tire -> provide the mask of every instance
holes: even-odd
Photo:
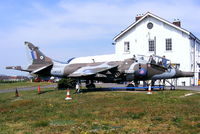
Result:
[[[128,84],[127,87],[135,87],[133,84]],[[127,89],[125,90],[131,91],[135,91],[135,89],[134,88],[132,89]]]
[[[87,85],[86,86],[87,89],[92,89],[96,88],[95,84],[89,84]]]

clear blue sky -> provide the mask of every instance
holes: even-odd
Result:
[[[28,63],[24,46],[24,41],[28,41],[40,47],[41,50],[48,56],[57,60],[65,61],[71,57],[88,56],[92,55],[109,54],[114,53],[114,46],[111,45],[113,41],[113,37],[123,30],[133,22],[137,14],[144,14],[148,11],[165,19],[172,22],[175,19],[180,19],[182,23],[182,27],[188,30],[198,37],[200,38],[200,18],[198,14],[200,10],[200,4],[199,0],[142,0],[117,0],[113,1],[107,0],[5,0],[0,1],[0,74],[16,75],[25,74],[20,72],[12,70],[5,70],[5,66],[14,65],[19,65],[26,66]]]

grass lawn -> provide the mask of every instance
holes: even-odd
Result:
[[[47,85],[51,85],[54,83],[42,82],[16,82],[12,83],[0,83],[0,90],[9,89],[16,88],[31,87],[41,85],[39,86]]]
[[[20,134],[65,134],[70,133],[74,134],[81,133],[85,134],[89,133],[93,134],[98,133],[117,133],[121,134],[125,133],[146,134],[195,134],[200,132],[200,94],[196,94],[186,97],[182,97],[184,94],[194,92],[192,91],[161,91],[155,92],[151,95],[147,95],[146,92],[137,93],[117,92],[91,92],[80,94],[71,94],[72,100],[68,101],[65,100],[66,92],[67,91],[50,89],[45,89],[45,93],[38,95],[36,91],[24,91],[19,93],[20,97],[16,98],[14,93],[4,93],[0,94],[0,133],[5,134],[11,134],[15,133]]]

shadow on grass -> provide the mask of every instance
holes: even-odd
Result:
[[[116,87],[118,88],[97,88],[85,89],[81,89],[80,93],[81,91],[82,93],[91,92],[95,92],[110,91],[134,91],[132,92],[137,91],[146,92],[147,90],[143,88],[132,90],[125,87],[119,88],[121,87]],[[151,90],[154,91],[160,91],[162,90],[156,89]]]
[[[47,90],[45,91],[39,91],[41,92],[37,94],[43,94],[51,92],[54,92],[56,90]]]

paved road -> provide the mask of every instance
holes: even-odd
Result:
[[[19,92],[20,91],[26,91],[33,90],[37,90],[38,87],[36,86],[32,86],[34,87],[27,87],[21,88],[17,88]],[[16,90],[16,88],[11,88],[13,89],[6,89],[0,90],[0,93],[15,92]],[[40,86],[40,88],[54,88],[58,86],[56,85],[47,85],[43,86]]]
[[[97,82],[96,87],[104,87],[102,88],[107,87],[109,88],[114,87],[125,87],[128,85],[124,84],[120,84],[110,83],[106,83],[100,84],[102,83],[98,83]],[[189,90],[200,91],[200,86],[178,86],[174,88],[176,89],[179,90],[177,89]],[[165,87],[168,89],[170,89],[170,87]]]
[[[101,89],[99,88],[104,88],[104,89],[106,92],[105,88],[118,87],[126,87],[126,84],[122,84],[108,83],[97,83],[96,86],[99,90],[100,91]],[[181,87],[176,87],[177,91],[179,89],[187,90],[200,91],[200,86],[179,86]],[[17,87],[18,91],[24,91],[33,90],[37,90],[37,86],[32,87],[18,88]],[[8,89],[0,90],[0,93],[15,92],[16,88],[12,88],[14,89]],[[41,86],[41,88],[54,88],[58,86],[56,85],[48,85],[44,86]],[[84,86],[84,84],[81,85]],[[171,88],[166,88],[169,89]]]
[[[200,86],[179,86],[177,87],[176,88],[176,89],[180,89],[189,90],[200,91]]]
[[[104,90],[107,91],[106,88],[107,88],[113,91],[116,90],[116,91],[125,90],[125,88],[120,89],[120,87],[126,87],[127,85],[128,84],[123,84],[109,83],[97,83],[95,84],[97,88],[95,91],[101,91],[101,87],[104,92]],[[200,86],[178,86],[174,88],[177,90],[181,90],[179,89],[186,90],[200,91]],[[169,90],[171,88],[169,87],[165,87],[165,89]],[[141,91],[139,90],[143,90],[145,90],[141,88],[141,89],[140,88],[135,90]],[[82,86],[85,86],[83,83]]]

